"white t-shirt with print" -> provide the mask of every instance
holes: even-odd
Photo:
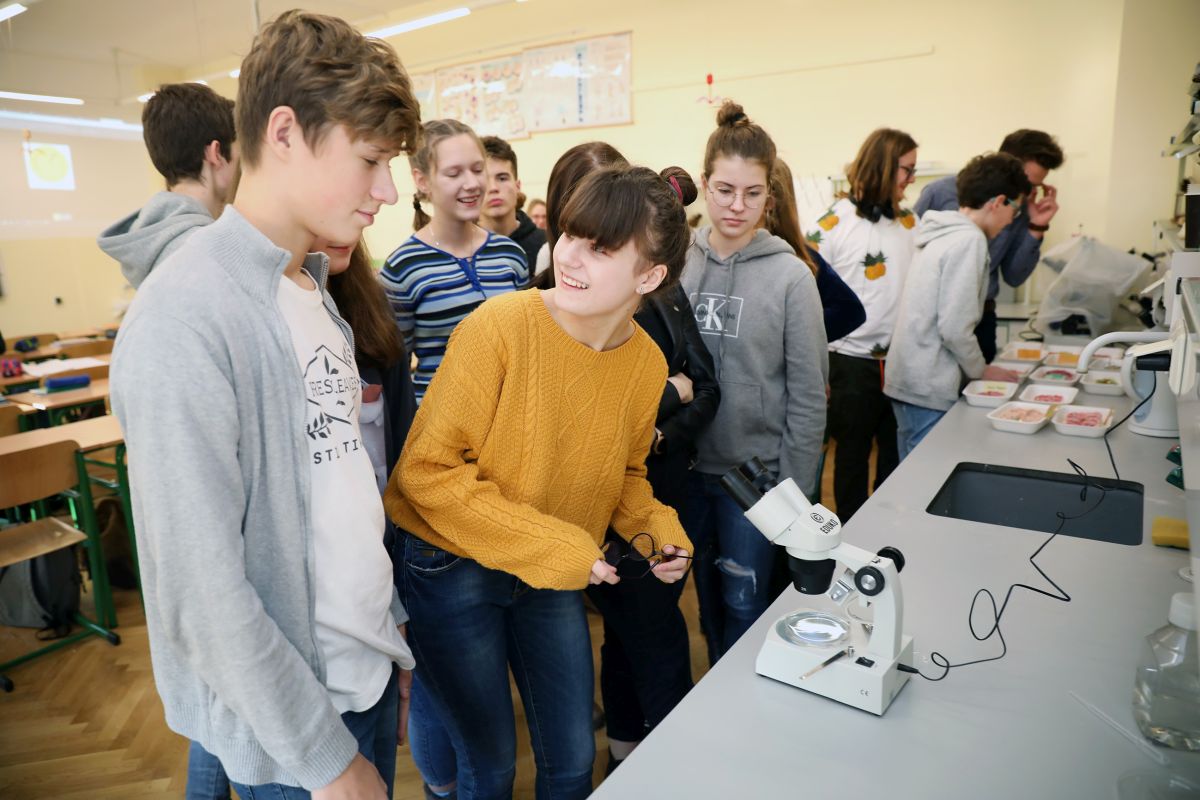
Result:
[[[817,250],[862,302],[867,317],[864,324],[848,335],[829,344],[831,352],[857,357],[872,357],[873,353],[890,345],[906,276],[915,251],[916,216],[904,208],[895,220],[884,217],[874,223],[857,215],[855,206],[848,198],[841,198],[818,221],[807,237],[807,242]]]
[[[277,292],[278,305],[287,322],[305,386],[307,410],[304,435],[310,446],[311,508],[315,558],[315,630],[327,667],[326,687],[338,712],[367,710],[377,702],[387,684],[393,660],[405,668],[412,668],[412,654],[397,628],[390,606],[393,593],[393,569],[383,542],[385,516],[373,468],[359,430],[361,383],[349,343],[323,304],[322,294],[308,273],[302,274],[312,288],[306,289],[284,276]]]

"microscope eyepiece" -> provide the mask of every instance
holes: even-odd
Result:
[[[719,481],[724,491],[735,500],[743,511],[747,511],[760,501],[763,493],[737,468],[728,471]]]
[[[758,457],[753,457],[737,468],[745,478],[757,488],[759,492],[765,494],[777,485],[776,478]]]

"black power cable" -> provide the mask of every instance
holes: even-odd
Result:
[[[1103,436],[1104,442],[1116,479],[1120,481],[1120,475],[1108,439],[1108,435],[1122,425],[1148,402],[1152,398],[1156,391],[1157,385],[1157,371],[1151,371],[1152,381],[1152,386],[1150,392],[1131,410],[1119,421],[1105,432]]]
[[[918,675],[932,682],[944,680],[953,668],[996,661],[1007,655],[1007,644],[1000,626],[1001,620],[1015,589],[1022,588],[1060,602],[1070,602],[1071,598],[1034,560],[1060,534],[1067,521],[1079,519],[1093,512],[1103,503],[1108,490],[1088,475],[1086,471],[1069,458],[1068,463],[1083,480],[1080,495],[1080,502],[1086,502],[1088,486],[1092,486],[1101,493],[1095,504],[1078,514],[1070,516],[1061,511],[1055,512],[1059,522],[1056,530],[1029,556],[1029,562],[1043,579],[1055,589],[1054,593],[1022,583],[1014,583],[1008,588],[1003,603],[997,608],[995,597],[989,589],[982,588],[977,591],[970,607],[968,625],[971,633],[977,641],[984,642],[995,636],[1000,640],[1002,649],[999,655],[953,664],[939,651],[930,651],[929,660],[944,670],[938,677],[928,677],[917,668],[904,665],[897,665],[900,671]],[[1156,372],[1151,371],[1153,382],[1149,394],[1115,424],[1104,433],[1103,438],[1116,480],[1121,480],[1107,436],[1122,425],[1150,400],[1156,390],[1157,382]],[[993,620],[990,630],[981,635],[977,632],[974,617],[976,606],[981,596],[986,596],[992,606]]]

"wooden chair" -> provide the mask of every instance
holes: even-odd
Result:
[[[62,358],[74,358],[108,354],[112,352],[114,340],[103,339],[64,345],[60,348],[60,354]]]
[[[4,436],[14,434],[20,432],[20,427],[21,411],[15,404],[10,404],[0,405],[0,436]]]
[[[97,622],[77,612],[74,621],[82,630],[0,665],[0,688],[7,692],[13,691],[13,682],[3,673],[14,667],[92,635],[101,636],[114,645],[119,644],[119,636],[110,630],[116,623],[104,557],[101,552],[90,487],[81,467],[78,443],[68,440],[0,456],[0,475],[6,476],[0,484],[0,508],[5,509],[34,504],[56,496],[65,496],[82,522],[81,530],[56,517],[31,514],[32,520],[0,529],[0,569],[80,543],[86,543]]]
[[[104,364],[97,366],[68,370],[52,374],[45,377],[41,380],[41,387],[46,387],[46,381],[52,378],[56,379],[60,378],[81,376],[86,375],[93,381],[109,378],[109,364]]]

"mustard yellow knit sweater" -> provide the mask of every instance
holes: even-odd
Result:
[[[577,589],[585,587],[608,525],[628,540],[640,532],[650,532],[659,548],[666,544],[693,550],[673,510],[654,499],[643,465],[652,440],[657,409],[667,376],[663,356],[650,337],[639,327],[628,341],[613,350],[598,353],[570,337],[552,318],[538,290],[515,292],[488,300],[458,325],[417,414],[384,497],[388,516],[401,528],[445,550],[514,575],[534,588]]]

